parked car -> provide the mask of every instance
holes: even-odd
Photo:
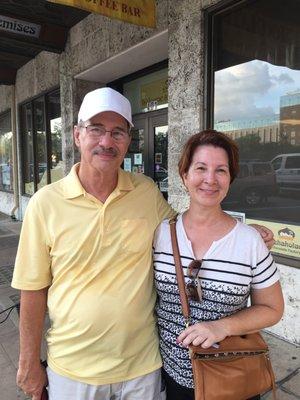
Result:
[[[276,175],[272,165],[270,162],[256,161],[252,160],[250,161],[243,161],[239,163],[240,170],[238,175],[234,182],[232,183],[228,194],[223,202],[224,205],[232,203],[239,203],[249,207],[259,206],[263,201],[267,201],[269,197],[277,193]]]
[[[300,153],[291,153],[289,154],[281,154],[273,158],[271,162],[276,174],[276,178],[277,182],[280,192],[289,191],[300,191]]]

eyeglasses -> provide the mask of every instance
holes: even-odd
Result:
[[[201,284],[199,276],[198,277],[202,263],[202,260],[194,260],[188,265],[187,270],[187,274],[191,281],[186,284],[186,292],[189,299],[194,301],[201,302],[202,300],[202,295]]]
[[[88,136],[92,138],[92,139],[99,140],[103,138],[107,132],[109,132],[112,139],[116,142],[125,142],[127,139],[128,141],[129,133],[124,130],[120,128],[116,128],[111,130],[107,130],[104,126],[100,125],[88,125],[83,127],[86,128],[86,129]]]

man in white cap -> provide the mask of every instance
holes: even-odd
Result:
[[[163,219],[171,216],[173,212],[152,180],[140,174],[135,175],[124,171],[120,168],[130,143],[130,130],[132,123],[130,102],[123,96],[110,88],[101,88],[87,94],[82,102],[74,132],[75,142],[81,153],[81,161],[73,167],[68,176],[39,190],[31,199],[27,208],[22,229],[12,285],[21,291],[20,342],[20,356],[17,380],[19,386],[35,400],[40,400],[42,389],[49,382],[49,400],[158,400],[162,398],[160,370],[161,362],[153,312],[155,300],[151,257],[153,233]],[[47,375],[40,364],[40,347],[46,307],[48,307],[51,326],[47,334],[48,356]]]
[[[82,102],[74,132],[75,142],[81,153],[81,160],[66,177],[39,190],[31,199],[27,208],[22,229],[12,285],[21,290],[20,345],[20,357],[17,381],[19,386],[35,400],[40,400],[42,389],[49,380],[49,398],[53,400],[160,399],[161,385],[160,370],[161,362],[153,312],[155,300],[151,265],[152,240],[155,229],[162,219],[172,215],[172,211],[152,180],[140,174],[134,175],[124,171],[120,168],[130,143],[130,129],[133,125],[129,101],[119,93],[109,88],[101,88],[87,94]],[[45,311],[48,305],[51,326],[47,334],[48,360],[47,377],[40,363],[40,348]]]

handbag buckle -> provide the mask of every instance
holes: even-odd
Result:
[[[186,317],[185,320],[185,328],[188,328],[190,326],[191,322],[191,318],[190,317]]]

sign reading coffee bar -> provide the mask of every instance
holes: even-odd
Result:
[[[24,35],[34,37],[39,37],[41,27],[40,25],[13,18],[8,17],[6,16],[0,15],[0,30],[2,30],[11,33]]]
[[[271,229],[274,235],[275,244],[272,248],[272,252],[279,254],[279,255],[288,256],[300,259],[300,226],[277,223],[265,221],[260,221],[249,219],[245,222],[253,224],[261,224]]]
[[[155,27],[155,0],[79,0],[47,0],[51,2],[79,8],[87,11],[101,14],[111,18],[117,19],[141,26],[151,27]]]

